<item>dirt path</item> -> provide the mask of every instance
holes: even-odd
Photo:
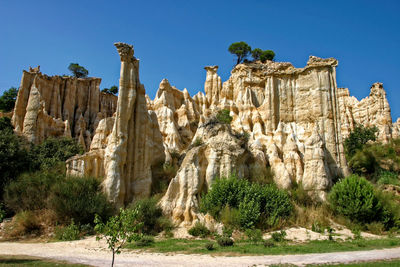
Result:
[[[121,254],[116,256],[116,262],[115,266],[186,266],[195,267],[200,266],[204,267],[213,266],[267,266],[271,264],[288,263],[303,266],[307,264],[344,263],[359,261],[366,261],[383,260],[400,258],[400,247],[388,249],[364,251],[342,252],[310,254],[294,255],[254,256],[229,257],[223,256],[195,255],[187,255],[177,254],[173,255],[153,253],[140,253],[129,251],[125,251]],[[0,255],[24,255],[56,259],[76,263],[86,264],[96,266],[109,266],[111,261],[111,254],[106,248],[105,243],[99,243],[93,238],[83,240],[68,242],[44,243],[30,243],[0,242]]]

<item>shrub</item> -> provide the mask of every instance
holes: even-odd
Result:
[[[28,234],[38,234],[42,231],[42,227],[36,215],[36,214],[31,211],[23,211],[16,214],[13,219],[13,229],[11,235],[14,236],[20,236]]]
[[[367,223],[377,219],[382,211],[382,208],[376,195],[373,186],[364,178],[356,175],[352,175],[335,184],[332,189],[329,195],[329,201],[332,208],[337,214],[341,214],[350,219],[362,223]]]
[[[210,251],[215,250],[214,243],[210,242],[205,244],[205,248]]]
[[[145,235],[143,236],[138,240],[136,242],[135,240],[135,244],[140,247],[150,246],[150,245],[154,244],[155,241],[153,236]]]
[[[344,144],[345,152],[348,159],[349,160],[356,152],[358,150],[362,149],[365,144],[369,141],[375,141],[376,139],[376,134],[378,131],[377,127],[365,127],[362,125],[356,125],[355,127],[348,137],[345,139]]]
[[[222,210],[220,215],[220,219],[223,224],[227,226],[235,227],[236,228],[240,226],[240,213],[238,209],[236,208],[230,208],[229,206],[225,206]]]
[[[5,188],[4,199],[6,206],[16,213],[24,210],[39,210],[47,207],[47,201],[51,191],[51,187],[56,183],[59,183],[66,178],[56,170],[44,170],[31,173],[26,173],[20,176],[14,181],[10,182]]]
[[[3,221],[6,215],[6,211],[4,209],[3,203],[0,203],[0,223]]]
[[[81,66],[77,63],[70,63],[68,70],[75,76],[73,77],[81,78],[85,78],[87,77],[89,73],[87,69],[86,69],[82,66]]]
[[[263,241],[263,246],[267,248],[274,247],[275,245],[275,244],[272,240],[268,239]]]
[[[221,123],[226,124],[230,124],[233,119],[230,115],[230,111],[228,109],[224,109],[217,112],[216,119]]]
[[[217,219],[222,219],[221,212],[226,219],[227,211],[238,209],[238,216],[240,228],[250,228],[263,221],[269,226],[274,226],[280,220],[288,217],[292,211],[292,205],[288,194],[284,191],[279,189],[272,185],[266,185],[252,184],[243,179],[237,179],[234,175],[226,179],[216,179],[212,185],[210,190],[201,201],[201,212],[208,212]]]
[[[207,237],[211,233],[209,229],[204,225],[199,222],[196,222],[196,223],[193,227],[188,230],[188,233],[193,236],[199,236],[203,238]]]
[[[400,181],[398,175],[395,173],[390,171],[382,170],[379,174],[377,183],[380,185],[392,184],[393,185],[400,185]]]
[[[193,143],[193,146],[196,147],[201,146],[203,143],[202,139],[199,137],[197,137]]]
[[[287,234],[286,231],[282,230],[278,232],[273,232],[271,235],[272,240],[276,242],[281,242],[285,241],[285,238]]]
[[[229,237],[224,236],[217,238],[217,243],[222,247],[232,246],[234,245],[234,241]]]
[[[67,177],[66,179],[59,182],[52,187],[49,203],[50,208],[53,209],[57,216],[61,221],[68,222],[72,220],[80,224],[84,224],[93,223],[95,215],[96,213],[106,220],[112,213],[112,206],[107,200],[105,195],[102,191],[98,180],[94,178],[84,177]]]
[[[378,168],[378,164],[376,159],[374,155],[368,148],[365,148],[361,150],[357,150],[352,156],[348,163],[349,166],[351,170],[355,173],[359,175],[366,175],[374,173],[377,169]]]
[[[263,63],[264,62],[268,60],[273,60],[275,56],[275,55],[274,51],[270,50],[265,50],[261,53],[260,58],[260,59]]]
[[[291,197],[295,203],[299,205],[300,206],[309,207],[315,204],[313,200],[308,193],[303,187],[301,183],[297,184],[296,182],[290,192],[291,193]]]
[[[251,53],[254,61],[255,60],[259,60],[261,55],[263,51],[263,50],[259,48],[256,48],[251,51]]]
[[[5,131],[11,133],[13,132],[13,127],[11,123],[11,119],[7,117],[1,117],[0,120],[0,131]]]
[[[51,168],[59,162],[65,162],[69,158],[77,154],[83,153],[83,150],[78,143],[74,140],[70,138],[47,138],[42,144],[36,145],[31,148],[30,155],[31,155],[33,168],[39,169],[40,168]]]
[[[71,224],[65,227],[57,227],[55,230],[55,238],[59,240],[65,241],[69,241],[78,240],[80,237],[80,233],[79,226],[74,223],[74,221],[72,221]]]
[[[261,230],[259,229],[247,229],[245,232],[245,233],[248,238],[252,243],[256,244],[262,241],[263,241],[262,234]]]
[[[140,222],[144,224],[141,228],[141,231],[146,234],[157,234],[163,230],[162,226],[160,223],[163,215],[162,210],[159,206],[155,198],[147,198],[141,199],[136,201],[133,205],[128,208],[131,209],[136,209],[138,212],[137,218],[139,223]]]

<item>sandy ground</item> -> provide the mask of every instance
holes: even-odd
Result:
[[[122,254],[116,256],[115,266],[186,266],[195,267],[200,266],[204,267],[213,266],[267,266],[271,264],[291,264],[302,266],[309,264],[340,263],[381,260],[400,258],[400,248],[396,248],[377,250],[349,252],[322,253],[318,254],[286,255],[264,256],[241,256],[235,257],[200,255],[187,255],[177,254],[173,255],[154,253],[141,253],[129,251],[123,251]],[[0,242],[0,255],[23,255],[55,259],[95,266],[110,266],[111,260],[111,254],[107,249],[105,243],[96,241],[94,237],[81,240],[69,242],[35,243]]]

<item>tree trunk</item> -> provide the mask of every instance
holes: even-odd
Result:
[[[112,254],[112,260],[111,267],[115,266],[114,265],[115,252],[113,249]]]

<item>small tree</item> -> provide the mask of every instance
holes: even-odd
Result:
[[[109,92],[115,95],[118,93],[118,87],[114,85],[115,86],[110,87]]]
[[[75,77],[80,78],[86,78],[88,76],[89,72],[82,66],[81,66],[77,63],[70,63],[69,67],[68,68],[72,73]]]
[[[354,129],[350,134],[345,140],[344,143],[345,151],[348,161],[355,154],[357,150],[361,150],[365,144],[369,141],[376,141],[376,133],[378,132],[378,128],[376,126],[372,127],[365,127],[362,125],[356,125]]]
[[[260,56],[260,60],[263,62],[265,62],[267,60],[273,60],[275,56],[275,55],[274,51],[270,50],[266,50],[262,52]]]
[[[3,95],[0,98],[0,111],[7,112],[13,111],[18,92],[18,89],[14,87],[12,87],[8,90],[4,91]]]
[[[251,51],[251,47],[246,43],[242,41],[240,42],[233,43],[229,46],[228,51],[231,53],[236,55],[237,57],[237,64],[241,63],[250,53]]]
[[[260,59],[260,57],[263,52],[263,50],[259,48],[256,48],[251,51],[252,56],[255,61]]]
[[[105,225],[97,214],[94,221],[95,223],[95,230],[99,235],[95,238],[98,240],[105,238],[109,248],[112,252],[112,261],[111,266],[115,265],[114,264],[115,254],[121,254],[121,248],[128,242],[139,239],[138,231],[143,225],[143,223],[138,223],[138,216],[139,212],[137,207],[133,209],[121,209],[119,214],[110,218]]]

